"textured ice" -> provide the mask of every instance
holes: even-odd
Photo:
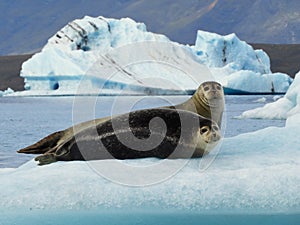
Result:
[[[198,30],[195,46],[192,48],[202,61],[210,67],[223,67],[226,65],[228,65],[235,70],[246,70],[256,72],[262,74],[267,74],[271,73],[270,66],[270,61],[268,55],[264,51],[260,50],[253,50],[253,48],[245,42],[240,40],[235,34],[231,34],[224,36],[213,33]]]
[[[135,173],[115,169],[116,161],[112,160],[85,162],[61,162],[39,167],[33,160],[16,169],[0,169],[0,176],[1,185],[0,190],[1,199],[0,206],[1,210],[35,210],[39,209],[56,210],[65,210],[69,209],[76,210],[146,210],[150,209],[163,210],[172,210],[204,214],[217,212],[222,213],[271,213],[300,212],[300,200],[299,187],[300,177],[299,173],[300,165],[299,139],[295,133],[299,132],[299,128],[290,126],[282,128],[271,127],[258,131],[224,139],[221,148],[202,160],[194,159],[188,162],[184,160],[173,160],[174,164],[187,165],[164,181],[148,186],[137,187],[118,184],[122,180],[145,182],[160,173],[172,171],[172,167],[162,165],[159,172],[155,170],[155,165],[163,161],[156,159],[126,160],[118,163],[131,167]],[[152,173],[146,173],[142,177],[139,171],[154,165]],[[95,170],[96,166],[103,169]],[[115,182],[111,181],[112,176]],[[102,177],[103,173],[106,178]]]
[[[280,73],[272,73],[270,69],[270,60],[267,54],[261,50],[255,50],[245,42],[240,40],[235,34],[232,34],[224,36],[199,30],[197,34],[196,45],[191,47],[200,60],[211,69],[214,77],[225,87],[251,93],[259,93],[286,92],[292,80],[286,74]]]
[[[224,87],[244,92],[259,93],[285,92],[292,81],[286,74],[279,73],[273,74],[270,70],[270,60],[266,53],[261,50],[255,50],[245,42],[239,40],[235,34],[223,36],[198,30],[195,46],[187,46],[170,41],[166,36],[147,32],[145,24],[136,22],[129,18],[115,19],[100,17],[91,17],[87,16],[82,19],[78,19],[70,22],[49,39],[42,51],[36,54],[22,65],[21,76],[25,78],[25,87],[27,91],[13,94],[17,95],[65,95],[88,94],[121,94],[121,91],[131,94],[178,94],[195,89],[202,82],[206,80],[218,80]],[[83,93],[78,92],[78,85],[85,87],[80,89]],[[209,71],[205,67],[209,67]]]
[[[162,35],[147,32],[144,24],[136,22],[128,18],[118,20],[114,19],[85,17],[71,22],[50,39],[42,51],[23,64],[21,74],[25,78],[26,89],[30,90],[29,95],[41,95],[106,94],[118,94],[125,89],[126,94],[169,94],[196,88],[201,81],[213,78],[207,78],[205,68],[197,63],[193,54],[177,43],[170,42],[168,38]],[[203,75],[199,82],[198,72],[195,77],[195,71],[200,71]]]
[[[288,118],[287,122],[289,125],[291,120],[296,120],[293,122],[297,122],[296,118],[298,113],[299,115],[300,113],[300,74],[299,71],[296,75],[294,80],[284,97],[277,99],[275,99],[276,101],[272,103],[269,103],[262,107],[254,109],[245,112],[240,116],[243,118],[255,118],[276,119],[286,119]]]

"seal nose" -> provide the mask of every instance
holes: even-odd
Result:
[[[213,132],[212,135],[212,139],[213,141],[217,141],[220,140],[220,136],[215,132]]]
[[[212,133],[213,140],[216,140],[217,138],[217,136],[215,132]]]

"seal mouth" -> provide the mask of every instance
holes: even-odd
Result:
[[[215,142],[217,142],[222,138],[218,135],[214,134],[212,136],[207,139],[205,139],[205,141],[207,144]]]
[[[222,97],[221,99],[219,96],[215,96],[211,98],[206,100],[208,106],[215,107],[219,107],[221,103],[222,105],[223,103]]]

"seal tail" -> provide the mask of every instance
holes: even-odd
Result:
[[[58,131],[47,136],[34,144],[24,148],[17,151],[18,153],[33,154],[43,154],[47,152],[51,149],[57,145],[57,143],[63,135],[63,131]]]

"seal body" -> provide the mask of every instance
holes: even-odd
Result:
[[[188,111],[167,109],[149,109],[145,110],[141,110],[121,115],[105,121],[94,126],[88,126],[80,130],[67,141],[53,147],[49,146],[50,149],[42,155],[35,158],[41,165],[48,164],[57,161],[87,160],[112,159],[130,159],[150,157],[165,158],[180,158],[201,157],[213,148],[220,138],[219,128],[217,124],[211,120]],[[57,138],[62,134],[57,131]]]

